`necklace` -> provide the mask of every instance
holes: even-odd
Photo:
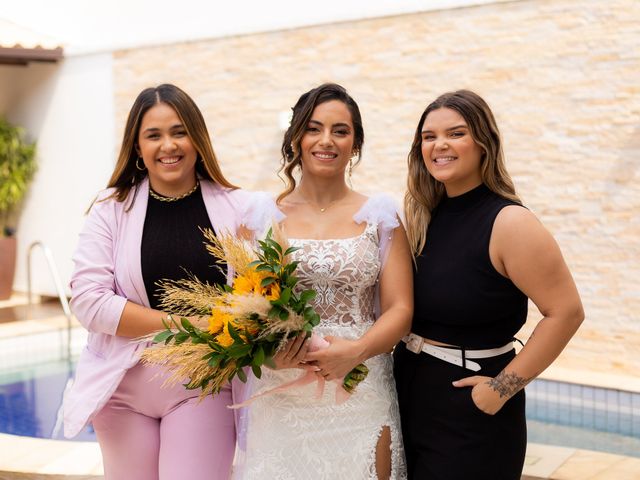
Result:
[[[159,201],[166,202],[174,202],[185,198],[189,196],[195,192],[199,186],[199,182],[197,179],[195,186],[190,190],[178,196],[174,197],[170,197],[161,195],[155,192],[153,189],[149,188],[149,193],[151,197]]]
[[[321,207],[313,202],[309,201],[307,198],[302,195],[301,195],[304,200],[311,206],[316,209],[321,213],[323,213],[332,206],[338,202],[339,202],[345,199],[348,194],[345,194],[345,195],[339,198],[333,200],[323,207]]]

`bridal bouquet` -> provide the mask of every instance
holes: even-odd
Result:
[[[316,294],[312,289],[299,292],[295,289],[298,279],[294,276],[298,263],[289,257],[297,249],[289,247],[279,227],[275,224],[255,250],[245,241],[229,235],[216,236],[212,231],[204,231],[207,250],[220,262],[226,263],[235,274],[231,286],[210,285],[192,277],[181,280],[160,282],[161,292],[161,308],[182,317],[179,322],[170,315],[163,321],[165,329],[153,337],[154,346],[147,348],[142,355],[143,362],[164,366],[170,373],[166,383],[170,385],[189,379],[185,385],[186,389],[202,389],[201,398],[216,393],[236,376],[246,383],[245,367],[250,367],[257,378],[261,377],[263,365],[274,366],[272,358],[289,339],[302,333],[309,336],[321,319],[309,304]],[[341,382],[345,393],[352,393],[357,385],[366,377],[368,370],[364,364],[359,364]],[[323,339],[313,334],[309,350],[325,348],[329,344]],[[208,318],[207,327],[192,324],[188,317]],[[299,384],[309,383],[317,375],[307,371],[304,382],[291,382]]]

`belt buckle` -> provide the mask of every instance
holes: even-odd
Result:
[[[424,343],[424,339],[422,337],[410,332],[408,340],[406,343],[406,348],[414,354],[418,354],[422,352],[422,347]]]

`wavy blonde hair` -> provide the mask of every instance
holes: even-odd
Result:
[[[408,171],[407,190],[404,201],[408,237],[413,254],[418,256],[425,246],[427,229],[433,212],[445,193],[445,185],[432,177],[426,167],[422,152],[422,130],[424,122],[429,113],[440,108],[449,108],[460,114],[464,119],[469,129],[471,136],[484,152],[481,161],[481,177],[484,184],[493,192],[507,199],[520,203],[513,182],[506,169],[499,130],[490,107],[478,94],[468,90],[459,90],[443,94],[426,107],[418,123],[408,158]]]

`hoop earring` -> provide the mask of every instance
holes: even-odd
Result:
[[[146,168],[143,163],[143,165],[142,169],[139,165],[139,160],[141,160],[141,157],[138,157],[136,160],[135,164],[137,169],[141,171],[147,170],[146,169]]]

